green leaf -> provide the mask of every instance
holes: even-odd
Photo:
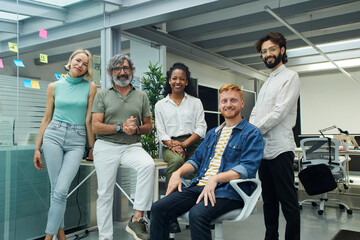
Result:
[[[151,132],[147,134],[142,136],[141,143],[142,141],[142,147],[154,158],[159,158],[159,146],[158,139],[156,135],[156,128],[154,114],[155,116],[154,110],[155,112],[155,105],[158,101],[162,99],[162,93],[164,86],[166,82],[166,79],[161,70],[162,66],[158,66],[159,64],[158,62],[153,65],[150,60],[149,65],[149,71],[145,72],[143,77],[140,82],[141,82],[143,90],[145,91],[148,97],[152,119],[153,126]]]

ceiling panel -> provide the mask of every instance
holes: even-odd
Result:
[[[267,71],[265,66],[254,47],[255,42],[262,36],[270,31],[283,33],[288,40],[288,50],[308,46],[304,41],[271,15],[264,10],[265,5],[264,1],[253,1],[226,8],[207,12],[202,15],[189,17],[167,22],[168,34],[177,38],[195,45],[229,59],[258,70]],[[360,39],[360,1],[352,0],[329,0],[325,1],[277,1],[277,7],[272,6],[272,11],[286,21],[294,28],[310,40],[313,44],[318,45],[354,39]],[[359,59],[360,44],[357,42],[349,47],[345,43],[338,46],[337,54],[328,56],[337,61],[353,59]],[[295,67],[299,68],[303,65],[308,65],[326,62],[325,58],[321,56],[311,56],[306,53],[297,52],[296,57],[289,55],[289,67]],[[306,67],[303,71],[313,71],[317,68]],[[216,22],[211,17],[212,15],[216,16]],[[209,18],[208,22],[204,21],[205,16]],[[234,9],[238,10],[239,14],[234,13]],[[352,67],[347,64],[346,68]],[[359,66],[355,63],[354,68]]]
[[[19,5],[22,13],[28,13],[29,17],[20,20],[20,27],[23,43],[27,44],[22,51],[30,51],[32,44],[37,45],[36,41],[29,40],[32,36],[36,36],[37,26],[41,24],[58,33],[57,38],[48,40],[50,46],[59,42],[62,38],[76,40],[73,33],[77,26],[82,29],[88,29],[90,34],[100,30],[102,24],[122,30],[126,33],[135,34],[161,44],[169,44],[168,50],[204,63],[239,72],[243,70],[250,76],[264,76],[259,71],[268,72],[254,47],[255,42],[263,35],[270,31],[278,31],[284,34],[288,40],[289,66],[298,69],[305,65],[301,72],[314,71],[310,65],[323,64],[325,59],[312,51],[298,49],[308,46],[302,39],[263,9],[267,5],[278,15],[315,45],[330,44],[324,52],[328,52],[337,61],[346,61],[343,65],[350,69],[349,60],[359,58],[360,42],[360,0],[328,0],[324,1],[306,0],[216,0],[167,0],[85,0],[81,1],[75,0],[69,2],[59,1],[66,5],[60,6],[49,5],[58,3],[48,0],[35,1],[27,0],[19,0]],[[14,39],[13,35],[17,22],[0,19],[0,56],[6,56],[7,41]],[[15,0],[0,0],[7,13],[13,13]],[[86,39],[86,33],[82,32],[78,39]],[[43,14],[38,15],[35,11],[29,11],[35,7]],[[336,51],[329,50],[332,43],[336,45]],[[82,15],[73,15],[81,10],[87,13]],[[102,16],[102,9],[106,9],[106,17]],[[359,40],[349,44],[348,40]]]

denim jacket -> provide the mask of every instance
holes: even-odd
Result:
[[[259,129],[243,118],[243,119],[238,125],[234,127],[221,159],[221,164],[217,173],[225,172],[229,170],[232,170],[240,174],[242,179],[250,178],[254,178],[255,176],[263,156],[264,143],[262,135]],[[215,147],[219,139],[222,128],[226,125],[224,123],[216,128],[210,130],[201,144],[196,150],[191,158],[187,162],[195,168],[197,175],[191,182],[190,186],[197,184],[200,179],[204,176],[214,155]],[[219,183],[215,190],[215,196],[218,198],[223,198],[237,200],[241,199],[237,192],[232,188],[229,182],[225,183]],[[247,193],[249,193],[249,185],[245,184],[241,184],[241,188]]]

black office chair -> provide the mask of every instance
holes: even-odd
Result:
[[[325,203],[337,204],[340,209],[346,209],[348,214],[352,214],[352,211],[349,206],[337,199],[328,199],[327,192],[335,189],[339,183],[343,183],[346,190],[347,186],[345,184],[346,173],[345,168],[345,160],[339,160],[339,141],[329,138],[307,138],[301,140],[300,144],[302,149],[303,157],[301,161],[301,172],[299,173],[299,177],[306,191],[310,195],[315,195],[320,194],[320,198],[306,199],[300,202],[299,206],[302,210],[302,204],[306,202],[311,202],[312,206],[317,206],[317,202],[321,205],[317,213],[321,216],[324,212],[324,207]]]

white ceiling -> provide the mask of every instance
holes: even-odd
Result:
[[[122,30],[127,34],[134,34],[160,44],[168,45],[168,50],[181,55],[212,65],[221,69],[226,69],[259,78],[263,78],[261,72],[266,71],[265,67],[254,47],[256,40],[269,31],[278,31],[283,33],[288,41],[288,66],[297,70],[300,74],[316,71],[321,72],[334,67],[326,59],[311,48],[293,32],[276,19],[263,8],[267,5],[278,16],[283,19],[346,70],[356,71],[360,64],[360,0],[328,0],[324,1],[306,0],[156,0],[72,0],[68,1],[62,0],[0,0],[2,7],[0,11],[0,57],[8,56],[7,42],[16,40],[17,18],[16,13],[19,13],[19,26],[21,39],[19,47],[20,51],[27,52],[43,48],[52,48],[70,42],[82,41],[89,39],[99,38],[99,32],[104,26]],[[40,47],[38,41],[32,40],[37,33],[39,26],[53,33]],[[4,13],[13,15],[6,17]]]
[[[51,5],[53,5],[61,7],[68,6],[85,0],[30,0],[33,2],[43,3]]]

